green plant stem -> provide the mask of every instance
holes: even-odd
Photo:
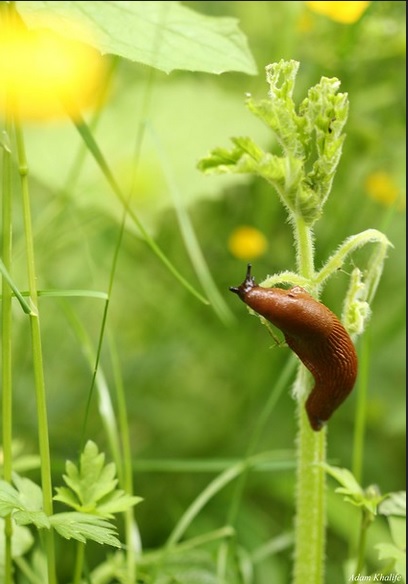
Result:
[[[75,564],[74,571],[73,584],[80,584],[82,575],[84,561],[85,553],[85,544],[81,542],[77,542],[77,550],[75,556]]]
[[[118,413],[123,461],[122,467],[118,467],[118,474],[122,488],[129,494],[133,494],[133,479],[132,458],[126,398],[120,366],[119,357],[115,344],[111,340],[110,345],[110,351],[116,391]],[[136,581],[136,552],[141,553],[141,540],[139,530],[135,521],[133,508],[128,508],[124,514],[125,532],[125,539],[127,547],[126,558],[127,581],[131,584]]]
[[[2,281],[2,304],[1,315],[2,337],[2,428],[3,450],[3,470],[4,480],[11,483],[12,477],[12,291],[7,281],[3,276]],[[11,152],[4,144],[3,148],[2,215],[2,250],[4,266],[10,273],[12,260],[12,195],[11,172]],[[4,584],[12,584],[12,552],[11,548],[12,526],[11,517],[7,516],[5,520],[4,559]],[[6,115],[5,135],[10,137],[11,125],[10,116]]]
[[[304,400],[299,400],[298,404],[299,412],[298,418],[299,424],[297,446],[297,481],[296,504],[295,533],[295,558],[293,584],[319,584],[323,582],[324,570],[324,563],[326,511],[325,473],[321,465],[325,460],[326,454],[326,428],[316,433],[311,429],[304,405]],[[303,385],[307,383],[308,373],[302,366],[300,373],[300,381]]]
[[[293,584],[322,584],[324,573],[326,511],[325,472],[322,465],[326,458],[326,428],[317,433],[312,430],[304,406],[310,387],[310,375],[303,365],[300,365],[296,384],[296,392],[298,403],[297,467],[296,515],[295,520],[295,556],[294,561]],[[313,245],[313,235],[311,230],[304,222],[302,218],[297,218],[295,226],[295,240],[297,248],[297,261],[300,274],[312,281],[314,274]]]
[[[364,443],[366,421],[367,399],[370,348],[369,344],[369,331],[367,331],[362,340],[359,358],[359,376],[357,392],[357,398],[355,426],[353,441],[353,448],[352,471],[357,482],[361,484],[363,477],[363,465]]]
[[[367,536],[368,527],[369,527],[372,521],[372,516],[368,514],[366,510],[362,509],[361,514],[361,522],[359,536],[357,551],[357,561],[355,571],[356,574],[360,573],[363,570],[365,562],[365,556]]]
[[[303,218],[299,216],[293,220],[296,221],[294,231],[294,236],[297,253],[297,259],[298,271],[300,275],[312,281],[314,276],[314,265],[313,242],[314,240],[312,231],[306,224]]]
[[[21,183],[26,249],[28,282],[31,302],[33,306],[33,312],[29,315],[32,344],[34,378],[36,395],[39,447],[41,462],[41,476],[44,512],[48,515],[52,515],[53,511],[51,467],[45,385],[42,350],[40,323],[38,309],[37,283],[36,272],[29,189],[28,174],[28,167],[24,143],[24,137],[20,124],[16,121],[15,130],[18,160],[18,166],[21,179]],[[45,532],[46,551],[48,574],[48,584],[56,584],[55,555],[53,532],[50,530]]]

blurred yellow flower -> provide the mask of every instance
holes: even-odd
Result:
[[[263,233],[254,227],[248,226],[240,226],[232,232],[228,240],[228,248],[233,255],[239,259],[247,260],[256,258],[264,254],[267,248],[267,240]]]
[[[356,22],[361,16],[371,2],[369,1],[305,1],[305,4],[313,11],[326,16],[337,22],[345,24],[350,24]]]
[[[7,95],[10,100],[11,108],[25,119],[45,119],[64,116],[67,109],[73,115],[94,101],[103,76],[104,67],[101,55],[90,46],[64,38],[47,29],[28,30],[23,28],[13,29],[4,27],[0,32],[0,113],[4,108]]]
[[[401,191],[390,174],[384,171],[376,171],[367,176],[364,183],[364,187],[368,195],[374,200],[386,206],[392,206],[399,201],[398,209],[403,209],[404,207],[401,195]]]

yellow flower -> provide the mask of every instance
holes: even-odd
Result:
[[[386,206],[391,206],[398,202],[398,208],[402,210],[404,206],[402,202],[401,191],[390,174],[384,171],[377,171],[368,175],[365,180],[364,185],[367,194],[374,200]]]
[[[370,3],[370,1],[355,1],[306,1],[305,4],[313,11],[320,14],[323,14],[335,21],[345,24],[350,24],[356,22],[362,15]]]
[[[262,232],[255,228],[250,226],[242,226],[235,229],[231,234],[228,240],[228,248],[233,255],[239,259],[247,260],[256,258],[264,254],[267,248],[267,241]]]
[[[4,108],[7,97],[13,110],[26,119],[43,119],[64,116],[67,109],[73,115],[94,101],[101,81],[104,68],[101,55],[89,46],[60,36],[48,29],[29,30],[22,28],[3,28],[0,32],[0,113]]]

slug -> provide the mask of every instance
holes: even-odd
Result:
[[[239,287],[230,287],[231,291],[237,294],[243,302],[282,331],[287,344],[312,374],[316,382],[304,405],[313,431],[319,431],[346,398],[352,390],[356,380],[358,365],[356,351],[349,335],[335,314],[324,305],[316,300],[301,287],[297,286],[290,289],[272,288],[264,288],[257,285],[251,274],[251,265],[248,264],[246,278]]]

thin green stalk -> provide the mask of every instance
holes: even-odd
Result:
[[[262,452],[243,460],[228,468],[209,483],[206,487],[186,510],[171,533],[165,545],[164,551],[168,552],[178,543],[193,520],[205,505],[221,490],[228,484],[239,476],[249,468],[253,468],[254,466],[268,462],[275,453],[267,452]],[[275,470],[280,470],[287,467],[285,463],[277,462],[275,466]]]
[[[160,161],[163,172],[173,204],[186,249],[201,285],[206,292],[212,306],[219,317],[227,325],[232,323],[234,319],[230,310],[214,281],[197,238],[194,228],[184,203],[167,154],[162,143],[153,128],[149,127]]]
[[[359,539],[357,549],[357,560],[356,564],[355,573],[358,574],[363,571],[365,563],[367,532],[369,527],[372,522],[372,515],[368,513],[366,509],[362,509],[361,514],[361,522],[359,535]]]
[[[26,582],[30,584],[44,584],[44,581],[40,574],[37,573],[31,563],[27,560],[25,556],[19,556],[14,559],[14,561],[19,570],[24,577]]]
[[[74,571],[73,584],[80,584],[82,576],[85,554],[85,544],[82,542],[78,542],[76,546],[75,563]]]
[[[118,413],[123,461],[122,468],[118,468],[118,474],[120,478],[120,484],[127,494],[133,494],[133,479],[132,458],[126,399],[119,360],[119,356],[115,345],[111,340],[110,345],[110,351],[116,390]],[[136,552],[140,553],[141,549],[141,544],[139,531],[135,521],[133,507],[131,507],[124,513],[125,531],[125,539],[127,546],[126,559],[127,575],[127,579],[130,584],[136,581]]]
[[[234,531],[229,525],[210,532],[191,538],[176,545],[172,548],[172,555],[176,555],[183,554],[191,550],[198,548],[202,548],[203,546],[216,541],[226,539],[234,536]],[[150,551],[146,551],[140,559],[140,566],[146,566],[153,565],[162,559],[162,550],[158,550]]]
[[[296,359],[292,356],[287,362],[279,377],[269,398],[258,419],[255,427],[249,439],[245,457],[246,461],[254,454],[259,442],[261,436],[276,404],[283,391],[288,385],[296,365]],[[235,524],[248,475],[249,467],[248,465],[237,480],[228,513],[227,522],[231,527]],[[228,558],[231,553],[231,540],[227,539],[221,543],[218,553],[217,562],[217,572],[220,579],[224,581],[227,576]]]
[[[293,231],[297,254],[297,259],[298,271],[300,275],[312,281],[314,276],[314,242],[313,233],[310,227],[307,226],[302,216],[298,216],[292,219],[295,223],[295,227]]]
[[[74,124],[100,168],[112,190],[124,206],[124,208],[149,247],[166,267],[181,284],[198,299],[204,304],[208,304],[208,300],[201,295],[179,272],[171,262],[156,242],[150,235],[135,212],[129,206],[129,199],[125,196],[111,171],[109,166],[91,132],[89,127],[83,119],[73,119]]]
[[[9,270],[0,258],[0,271],[3,281],[3,285],[7,282],[8,286],[13,292],[14,295],[20,304],[21,307],[26,314],[30,315],[31,313],[35,314],[35,310],[24,298],[24,292],[20,292],[17,287],[12,278]],[[26,295],[29,296],[28,292]]]
[[[12,291],[7,280],[3,276],[2,281],[2,306],[1,315],[2,337],[2,429],[3,446],[3,471],[4,479],[10,483],[12,479]],[[2,216],[2,251],[4,265],[7,271],[11,272],[12,256],[12,195],[11,172],[11,151],[4,143],[3,147]],[[12,584],[12,552],[11,547],[12,527],[11,516],[6,516],[5,521],[4,558],[4,584]],[[5,127],[5,135],[10,137],[11,123],[10,116],[7,115]]]
[[[53,511],[51,467],[45,385],[40,324],[38,309],[37,281],[36,274],[33,236],[28,177],[29,173],[22,129],[18,121],[15,121],[15,130],[18,160],[18,165],[21,181],[24,225],[27,262],[27,269],[30,298],[35,311],[29,315],[30,321],[33,360],[34,378],[36,395],[39,447],[41,462],[41,476],[44,512],[48,515],[52,515]],[[48,574],[48,584],[56,584],[56,577],[55,554],[53,532],[50,530],[45,532],[45,539]]]
[[[324,576],[324,568],[326,508],[325,472],[322,465],[326,459],[326,428],[317,433],[312,430],[304,407],[310,384],[310,377],[304,366],[300,364],[296,386],[296,392],[298,403],[297,468],[295,534],[295,556],[293,578],[293,584],[322,584]],[[302,218],[296,219],[295,239],[297,246],[297,258],[300,275],[312,279],[314,274],[313,245],[313,237],[311,229],[306,226]]]
[[[288,360],[277,381],[274,388],[261,412],[251,436],[249,438],[247,450],[245,456],[247,459],[254,454],[259,443],[260,438],[278,400],[282,393],[288,386],[295,369],[297,362],[293,355]],[[232,526],[235,522],[244,488],[247,477],[247,472],[243,472],[237,483],[231,502],[228,515],[228,524]]]
[[[171,533],[166,543],[162,553],[161,562],[164,562],[168,554],[172,553],[175,547],[181,539],[194,519],[205,505],[221,490],[228,484],[250,469],[268,462],[272,452],[262,452],[247,458],[228,468],[209,483],[206,487],[191,504],[186,510]],[[221,545],[218,561],[218,575],[220,583],[225,581],[227,555],[228,553],[228,546]],[[278,471],[292,466],[286,462],[278,462],[269,471]],[[160,568],[160,561],[156,566]],[[228,529],[232,526],[226,526]]]
[[[352,471],[354,476],[358,483],[362,483],[362,476],[366,419],[369,360],[370,351],[368,333],[362,338],[361,347],[359,358],[359,378],[357,392],[357,399],[355,425],[353,441],[353,448]]]
[[[293,584],[319,584],[323,582],[324,572],[325,538],[326,518],[326,488],[325,473],[321,465],[326,459],[326,428],[316,433],[311,429],[304,405],[305,400],[301,399],[298,403],[299,411],[298,416],[299,424],[297,442],[297,481],[295,531],[295,559],[293,579]],[[308,372],[302,367],[299,372],[299,381],[301,386],[305,387],[309,379]]]

